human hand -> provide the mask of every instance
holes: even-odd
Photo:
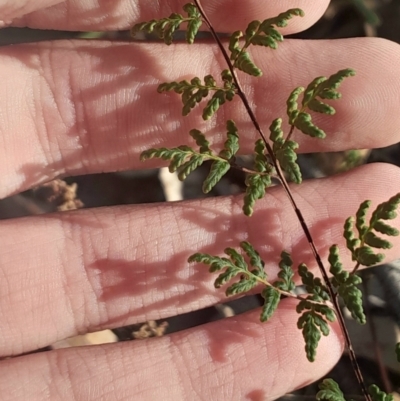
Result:
[[[204,266],[187,265],[187,257],[195,251],[218,253],[246,238],[265,256],[268,271],[274,271],[281,249],[290,245],[295,260],[312,264],[306,241],[282,190],[274,187],[258,205],[253,220],[242,216],[240,196],[205,199],[171,204],[116,207],[63,213],[4,221],[0,224],[0,357],[20,355],[76,334],[172,316],[215,304],[225,299],[223,292],[212,288],[213,277]],[[169,48],[161,44],[61,41],[0,48],[0,71],[3,78],[0,94],[1,197],[5,197],[59,176],[149,167],[139,163],[139,152],[154,146],[175,146],[187,142],[189,130],[203,123],[196,112],[182,120],[177,97],[156,94],[156,86],[163,82],[220,70],[223,61],[214,45],[173,45]],[[344,347],[337,327],[321,342],[315,364],[306,361],[302,336],[296,325],[297,316],[292,300],[283,300],[275,317],[265,325],[258,322],[259,310],[148,341],[56,350],[0,361],[0,392],[4,401],[111,400],[270,400],[319,378],[334,366]],[[400,117],[398,111],[400,84],[396,67],[400,62],[399,46],[376,38],[316,42],[288,40],[277,51],[255,50],[256,63],[266,72],[262,79],[242,79],[262,126],[268,126],[272,119],[283,114],[284,102],[292,89],[320,75],[328,75],[348,66],[357,70],[357,77],[345,81],[335,117],[319,116],[318,122],[329,134],[323,142],[298,136],[302,151],[332,151],[385,146],[399,141]],[[375,163],[329,179],[309,181],[292,189],[321,252],[333,243],[342,243],[342,224],[365,198],[379,204],[397,191],[400,170],[393,166]],[[10,1],[0,9],[6,23],[37,28],[83,30],[126,29],[136,23],[180,10],[181,0],[160,2],[131,0],[95,1],[21,0],[17,7]],[[263,19],[295,6],[304,9],[307,17],[293,20],[285,33],[302,30],[317,20],[327,6],[327,0],[281,0],[279,6],[257,0],[240,1],[210,0],[203,5],[220,31],[242,28],[253,18]],[[239,101],[231,103],[220,112],[234,117],[244,138],[242,149],[250,152],[256,136]],[[217,118],[204,125],[220,144],[226,118]],[[387,252],[388,259],[399,256],[399,244]]]

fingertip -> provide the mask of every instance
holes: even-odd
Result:
[[[290,0],[282,0],[277,2],[254,0],[249,0],[245,2],[233,2],[230,0],[214,0],[204,5],[205,10],[212,18],[212,20],[221,31],[230,31],[238,29],[245,29],[248,23],[256,18],[261,20],[274,17],[290,9],[299,8],[305,12],[302,18],[298,17],[291,19],[287,27],[280,30],[285,34],[291,34],[305,30],[316,23],[322,16],[326,10],[329,4],[329,0],[321,0],[317,2],[306,0],[300,0],[296,1]],[[232,14],[227,19],[227,13]]]
[[[158,2],[140,1],[131,1],[129,5],[125,2],[114,1],[107,5],[99,6],[98,2],[93,0],[87,0],[79,2],[70,2],[58,0],[41,0],[55,6],[45,7],[39,3],[28,12],[19,13],[20,20],[13,21],[15,26],[48,29],[85,30],[99,30],[128,29],[134,24],[141,21],[166,17],[173,12],[181,12],[183,0],[174,0]],[[203,4],[206,13],[219,32],[230,32],[240,29],[245,29],[248,23],[255,19],[264,19],[274,17],[280,13],[292,8],[301,8],[305,13],[305,17],[293,19],[284,31],[285,34],[298,32],[306,29],[315,23],[324,14],[330,0],[321,0],[317,2],[310,0],[283,0],[271,2],[270,0],[248,0],[244,1],[230,0],[209,0]],[[36,4],[31,0],[24,0],[27,4]]]
[[[2,23],[5,25],[11,25],[14,19],[22,17],[27,14],[38,10],[46,8],[61,2],[63,0],[21,0],[17,2],[11,1],[1,1],[0,4],[0,24]]]

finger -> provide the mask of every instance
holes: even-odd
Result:
[[[161,163],[139,162],[140,151],[153,147],[171,147],[190,143],[188,131],[196,127],[206,133],[217,150],[225,139],[226,120],[231,117],[237,122],[241,139],[242,153],[251,153],[257,136],[238,97],[224,106],[210,122],[204,123],[200,117],[202,107],[198,107],[186,119],[181,116],[182,101],[176,93],[156,94],[158,83],[172,81],[195,75],[203,76],[211,71],[216,77],[224,66],[222,59],[215,60],[216,48],[201,45],[193,47],[177,46],[172,49],[159,45],[58,42],[35,45],[10,47],[2,50],[0,58],[0,75],[12,77],[4,81],[0,89],[0,126],[2,159],[0,163],[0,174],[2,181],[0,196],[5,196],[62,175],[70,175],[153,167]],[[257,80],[242,76],[243,84],[261,125],[268,136],[268,128],[274,118],[284,117],[287,97],[294,87],[307,84],[321,74],[328,75],[351,65],[359,73],[342,84],[343,99],[334,103],[337,110],[336,116],[316,116],[315,120],[329,135],[324,141],[295,134],[302,151],[335,151],[347,149],[379,147],[398,142],[400,138],[400,115],[397,111],[400,100],[400,79],[393,66],[400,64],[400,47],[396,44],[378,39],[337,41],[287,41],[276,51],[255,51],[255,59],[266,72],[264,77]],[[190,63],[186,62],[189,53],[193,57]],[[328,56],[319,59],[320,53]]]
[[[52,7],[30,13],[18,13],[15,17],[23,17],[13,22],[13,26],[26,26],[32,28],[66,30],[115,30],[128,29],[138,22],[154,19],[167,17],[173,12],[182,12],[182,6],[188,1],[176,0],[157,2],[139,0],[133,1],[117,0],[110,2],[100,2],[93,0],[77,1],[65,0]],[[284,33],[291,33],[303,30],[315,23],[323,14],[329,4],[329,0],[321,0],[316,3],[311,0],[282,0],[278,2],[251,0],[244,2],[239,2],[232,0],[207,0],[203,5],[207,14],[217,29],[221,31],[230,31],[246,28],[248,22],[254,19],[263,19],[273,17],[291,8],[302,8],[305,12],[305,17],[299,21],[294,22]],[[26,1],[33,4],[36,0]]]
[[[282,249],[292,252],[295,267],[304,262],[311,268],[316,269],[308,244],[282,189],[276,187],[270,189],[265,199],[258,204],[253,219],[246,218],[241,211],[243,197],[210,198],[206,200],[134,207],[121,207],[87,210],[71,213],[32,217],[5,221],[0,226],[0,253],[1,257],[0,276],[0,356],[20,354],[77,334],[178,315],[212,305],[225,299],[224,289],[217,290],[212,286],[217,275],[208,273],[207,265],[187,263],[188,256],[198,251],[221,256],[226,247],[238,247],[241,240],[249,240],[265,260],[269,281],[275,281]],[[400,169],[391,165],[373,164],[330,179],[315,180],[293,187],[295,197],[309,227],[322,258],[326,261],[329,247],[335,243],[340,245],[343,264],[350,269],[354,267],[342,237],[344,220],[349,216],[354,216],[360,203],[366,199],[372,199],[374,207],[394,194],[397,188],[393,183],[400,182]],[[385,251],[386,262],[399,256],[400,241],[392,241],[395,247]],[[390,223],[399,228],[399,220]]]
[[[62,349],[4,361],[0,363],[0,385],[3,401],[13,401],[25,399],[32,401],[61,401],[65,400],[90,401],[105,397],[111,400],[139,399],[146,400],[162,399],[166,401],[181,400],[273,400],[326,374],[335,364],[341,355],[342,347],[336,325],[327,338],[322,339],[318,348],[316,361],[312,364],[306,360],[302,336],[296,325],[295,303],[283,300],[275,316],[267,323],[261,325],[257,311],[201,326],[182,332],[152,340],[106,346]]]
[[[0,3],[0,28],[4,26],[11,25],[14,19],[26,15],[35,11],[43,9],[51,6],[61,2],[63,0],[19,0],[17,3],[13,0],[2,0]]]

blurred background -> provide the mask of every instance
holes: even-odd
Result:
[[[164,169],[90,175],[61,179],[0,201],[0,219],[5,219],[84,207],[92,207],[169,201],[205,197],[201,190],[201,184],[209,170],[209,165],[205,164],[189,176],[183,184]],[[387,392],[394,391],[399,401],[400,383],[399,364],[395,361],[394,344],[400,341],[400,262],[368,269],[362,272],[364,278],[365,308],[369,317],[367,327],[359,328],[344,311],[361,365],[368,382],[377,384]],[[400,43],[400,0],[332,0],[331,5],[322,19],[310,29],[293,37],[312,39],[326,39],[367,36],[378,36]],[[143,322],[139,324],[65,340],[39,351],[45,351],[52,348],[141,339],[165,334],[243,312],[260,305],[259,297],[252,296],[185,315],[171,318],[161,322]],[[334,153],[300,155],[299,161],[305,178],[321,177],[334,174],[364,163],[385,162],[400,166],[400,143],[386,148],[370,151],[362,150]],[[131,41],[128,31],[108,32],[84,32],[46,31],[15,28],[0,29],[0,46],[37,41],[66,39],[97,40],[101,39]],[[345,353],[341,361],[330,375],[341,384],[343,390],[354,399],[360,399],[358,386],[352,373],[347,355]],[[244,190],[244,175],[237,171],[230,171],[208,196],[219,196],[239,193]],[[301,399],[314,398],[317,386],[311,385],[283,398],[290,399],[297,398]],[[243,157],[242,163],[249,163],[249,158]],[[151,37],[143,37],[142,40],[156,40]]]

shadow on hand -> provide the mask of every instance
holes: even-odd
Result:
[[[162,146],[168,141],[169,146],[178,146],[189,138],[187,132],[192,128],[193,120],[200,119],[200,110],[194,114],[184,129],[185,135],[183,139],[176,135],[171,142],[172,134],[183,125],[181,111],[182,106],[179,97],[172,94],[161,95],[156,92],[160,82],[167,82],[171,79],[164,75],[163,63],[150,48],[148,43],[119,43],[99,41],[93,41],[89,44],[85,41],[72,43],[65,41],[56,43],[46,42],[34,45],[22,45],[7,49],[8,56],[16,58],[35,71],[35,85],[43,85],[42,94],[42,117],[37,119],[36,135],[43,138],[45,163],[29,162],[24,164],[19,172],[24,178],[21,188],[25,189],[63,175],[77,175],[86,172],[120,171],[130,165],[134,168],[148,168],[152,166],[151,162],[144,165],[138,159],[140,152],[152,146]],[[32,159],[43,160],[37,153],[32,152]],[[82,68],[81,75],[74,72]],[[49,96],[55,100],[49,101]],[[37,78],[38,71],[41,78]]]

